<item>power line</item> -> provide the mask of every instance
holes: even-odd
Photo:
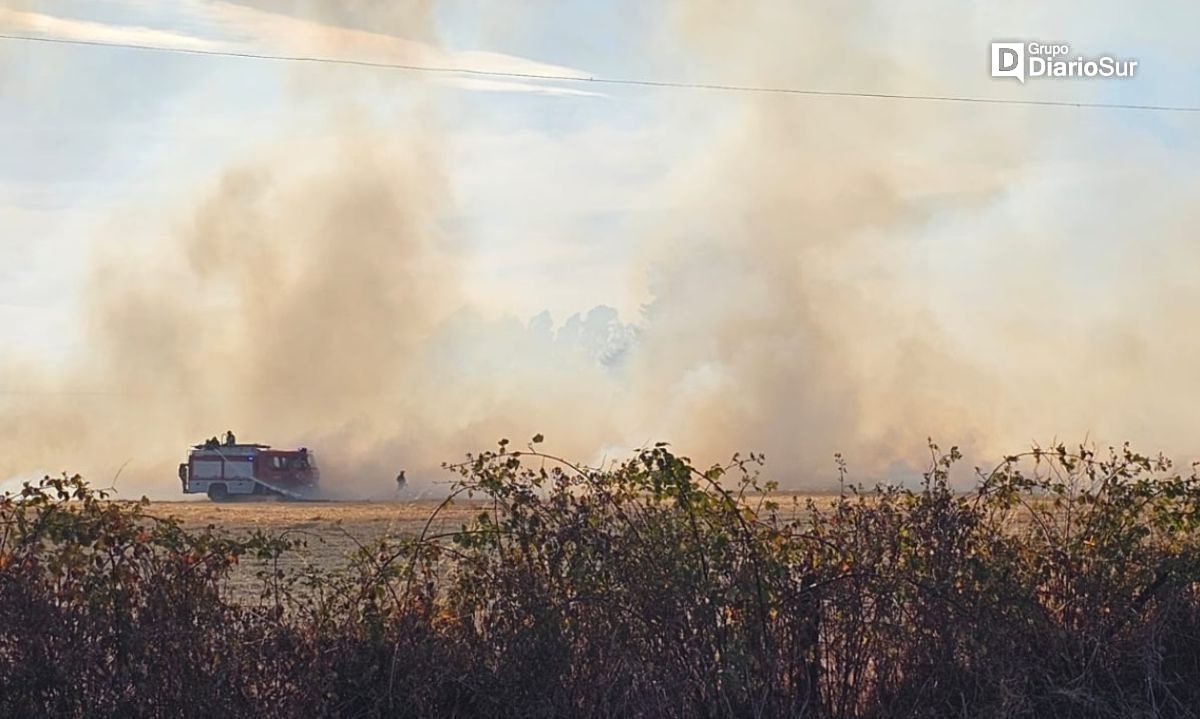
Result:
[[[1189,113],[1200,113],[1200,106],[1189,106],[999,98],[982,96],[938,95],[844,91],[628,78],[613,78],[545,73],[528,73],[488,70],[466,67],[420,65],[314,56],[286,55],[160,46],[6,34],[0,34],[0,39],[6,40],[208,56],[275,61],[326,64],[431,73],[514,79],[598,84],[653,88],[688,89],[739,93],[918,101],[934,102],[1080,108]]]

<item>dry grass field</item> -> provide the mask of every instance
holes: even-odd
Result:
[[[206,500],[172,502],[152,501],[148,511],[157,516],[173,516],[187,526],[200,527],[210,524],[233,531],[245,529],[287,529],[324,534],[339,525],[357,536],[419,532],[438,505],[438,500],[380,502],[376,501],[346,502],[272,502],[214,503]],[[442,511],[441,522],[460,523],[479,508],[479,503],[468,500],[457,500]]]
[[[491,503],[480,500],[458,499],[443,508],[431,523],[430,519],[441,500],[395,501],[214,503],[205,499],[184,501],[154,501],[147,509],[148,514],[160,517],[173,517],[187,528],[198,529],[211,525],[236,536],[259,530],[304,541],[304,546],[280,559],[278,567],[285,570],[310,565],[328,569],[340,566],[359,547],[382,538],[419,535],[429,522],[429,535],[455,531]],[[260,585],[253,575],[265,566],[261,561],[246,559],[235,570],[227,588],[245,598]],[[789,493],[770,496],[779,505],[781,515],[790,516],[800,511],[809,495]],[[811,496],[821,506],[832,502],[836,495],[823,494]]]
[[[286,570],[306,565],[331,568],[344,564],[347,557],[359,547],[387,537],[414,536],[421,532],[439,504],[439,500],[403,501],[214,503],[205,499],[189,501],[156,501],[147,508],[147,513],[159,517],[173,517],[186,527],[196,529],[211,525],[234,535],[245,535],[257,530],[304,541],[304,546],[280,559],[279,567]],[[457,500],[442,510],[428,528],[431,535],[456,530],[483,506],[479,501]],[[253,575],[265,566],[261,561],[246,559],[236,568],[227,588],[235,594],[245,596],[259,586]]]
[[[216,503],[201,499],[186,501],[153,501],[147,510],[149,514],[161,517],[174,517],[190,529],[212,525],[231,532],[261,530],[288,531],[349,548],[354,546],[353,538],[361,541],[385,536],[414,535],[421,531],[441,500],[399,501],[303,502],[278,502]],[[457,499],[441,511],[430,528],[433,532],[452,531],[491,503],[479,500]],[[781,514],[791,514],[793,502],[802,507],[809,495],[781,494],[770,497],[780,505]],[[830,504],[837,495],[812,495],[819,504]]]

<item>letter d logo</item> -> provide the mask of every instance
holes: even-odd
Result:
[[[1012,77],[1023,83],[1025,79],[1025,48],[1023,43],[1008,43],[992,42],[991,47],[991,77]]]

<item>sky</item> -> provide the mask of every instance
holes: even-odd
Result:
[[[964,446],[978,464],[1038,442],[1132,442],[1186,462],[1200,455],[1196,329],[1197,113],[779,95],[415,71],[0,39],[0,482],[66,470],[106,478],[125,465],[128,492],[175,493],[174,467],[190,443],[232,427],[249,440],[315,447],[332,481],[367,497],[402,465],[421,483],[439,479],[438,464],[510,437],[543,433],[563,452],[595,463],[660,439],[707,463],[737,451],[762,450],[784,486],[825,486],[842,451],[863,479],[920,472],[927,437]],[[585,2],[178,0],[0,1],[0,34],[217,52],[309,57],[518,73],[912,95],[1197,106],[1200,53],[1190,36],[1200,10],[1190,3],[1160,3],[1152,14],[1131,3],[856,2]],[[1076,52],[1138,58],[1135,79],[1015,81],[988,76],[991,40],[1068,42]]]

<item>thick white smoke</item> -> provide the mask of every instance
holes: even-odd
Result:
[[[141,252],[105,237],[83,300],[88,350],[67,371],[39,372],[26,359],[4,367],[6,384],[31,388],[0,411],[4,450],[0,476],[64,467],[102,475],[129,459],[125,489],[170,495],[174,468],[188,444],[231,427],[244,439],[312,446],[339,492],[382,495],[400,466],[420,482],[438,478],[437,465],[506,436],[518,441],[542,431],[560,453],[597,461],[607,452],[664,439],[701,461],[716,461],[737,450],[765,450],[773,475],[794,487],[826,483],[837,450],[866,476],[916,466],[927,435],[964,446],[981,462],[1040,438],[1124,440],[1186,454],[1196,446],[1187,431],[1200,417],[1185,397],[1198,388],[1188,310],[1195,302],[1194,171],[1144,128],[1123,117],[1050,109],[767,95],[663,93],[662,132],[699,133],[692,150],[662,181],[653,202],[672,211],[638,228],[646,306],[635,318],[601,307],[571,318],[498,319],[468,299],[455,201],[440,92],[421,93],[411,104],[411,121],[391,125],[361,108],[343,85],[296,81],[296,102],[328,116],[324,141],[289,136],[240,158],[182,204],[171,236]],[[945,46],[889,34],[899,21],[890,5],[687,2],[669,7],[642,49],[651,68],[679,68],[714,82],[918,92],[969,86],[983,66],[945,61],[982,53],[995,19],[957,4],[943,8],[962,31]],[[296,5],[299,13],[433,42],[437,34],[425,3],[382,11],[373,4]],[[71,387],[102,387],[112,396],[53,395]],[[1105,167],[1096,166],[1095,147],[1105,147]]]

